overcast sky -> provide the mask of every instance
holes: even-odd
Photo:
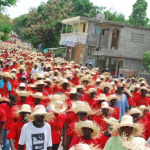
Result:
[[[129,15],[130,15],[132,11],[132,8],[133,4],[137,1],[135,0],[89,0],[92,2],[96,5],[99,6],[106,6],[107,9],[114,8],[112,9],[116,10],[121,13],[125,14],[126,19],[127,19]],[[16,6],[17,7],[14,7],[8,8],[6,13],[9,14],[11,18],[14,18],[26,13],[28,13],[29,8],[31,7],[35,7],[39,6],[42,1],[47,2],[47,0],[19,0],[19,1]],[[150,19],[150,0],[146,0],[148,3],[147,15]]]

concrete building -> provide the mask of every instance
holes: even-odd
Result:
[[[60,45],[65,46],[66,46],[66,60],[73,60],[77,63],[79,64],[83,64],[87,62],[92,62],[93,65],[95,65],[95,59],[93,56],[94,49],[97,47],[98,40],[100,29],[100,27],[94,25],[102,22],[102,19],[99,17],[102,15],[98,14],[96,18],[90,18],[78,16],[76,17],[66,19],[62,21],[63,27],[62,25],[62,30],[60,42]]]
[[[96,24],[96,26],[100,27],[99,39],[97,45],[98,47],[96,51],[94,51],[93,55],[94,55],[97,61],[97,66],[101,68],[100,69],[104,66],[107,66],[110,70],[111,72],[114,68],[116,69],[115,73],[118,74],[118,72],[119,68],[128,69],[140,70],[141,68],[141,60],[142,56],[145,51],[150,51],[150,28],[140,27],[132,25],[121,24],[108,21],[105,21],[100,23]]]

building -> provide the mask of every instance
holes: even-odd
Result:
[[[98,46],[97,50],[94,51],[93,54],[97,60],[97,66],[101,68],[100,69],[104,66],[107,66],[110,70],[111,72],[114,68],[116,70],[115,72],[117,76],[119,68],[128,69],[140,70],[141,68],[141,60],[142,56],[145,51],[150,51],[150,28],[134,26],[135,25],[127,25],[123,23],[116,23],[108,21],[104,21],[95,25],[101,28],[99,35]]]
[[[66,60],[72,60],[79,64],[83,64],[87,62],[91,62],[92,60],[92,64],[95,65],[95,58],[93,58],[93,52],[94,50],[97,46],[99,33],[100,31],[100,27],[94,25],[100,23],[104,17],[100,14],[99,14],[95,17],[97,18],[90,18],[78,16],[76,17],[66,19],[62,21],[62,30],[60,42],[60,45],[65,46],[66,46]],[[100,17],[102,16],[103,18]]]

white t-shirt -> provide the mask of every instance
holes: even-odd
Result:
[[[33,122],[28,122],[30,123],[25,124],[22,129],[19,141],[20,146],[21,145],[25,145],[26,143],[26,150],[47,150],[47,147],[51,147],[52,145],[51,132],[51,128],[49,124],[45,122],[44,121],[44,126],[42,128],[38,128],[33,125]]]
[[[32,75],[36,74],[34,73],[39,73],[39,69],[37,67],[36,69],[34,68],[33,67],[30,73]]]

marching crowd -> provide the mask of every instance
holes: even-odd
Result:
[[[67,61],[62,58],[45,57],[42,53],[36,53],[26,46],[21,42],[17,42],[13,44],[2,42],[0,44],[0,125],[0,143],[3,150],[30,150],[58,150],[60,143],[64,150],[149,150],[150,140],[150,114],[149,110],[150,102],[149,86],[144,78],[138,78],[134,77],[124,78],[123,77],[113,78],[110,72],[100,73],[98,68],[90,68],[76,64],[74,61]]]

